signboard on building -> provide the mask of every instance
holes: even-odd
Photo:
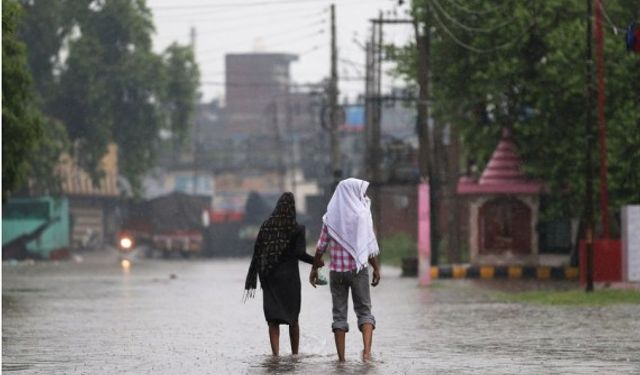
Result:
[[[626,281],[636,282],[640,282],[640,205],[629,205],[622,208],[622,230],[623,252],[623,276]]]

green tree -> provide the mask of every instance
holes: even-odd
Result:
[[[167,116],[169,122],[168,127],[180,142],[184,139],[189,128],[188,126],[193,120],[193,115],[198,97],[197,89],[199,84],[199,70],[191,47],[183,46],[174,43],[165,50],[163,55],[163,59],[165,67],[165,72],[167,79],[163,106],[167,112]]]
[[[139,174],[149,163],[151,156],[148,151],[148,143],[153,141],[155,133],[159,127],[156,96],[162,86],[158,79],[159,59],[151,51],[150,35],[153,29],[150,12],[143,1],[120,0],[105,2],[98,4],[84,2],[86,9],[78,10],[77,27],[80,36],[70,39],[67,58],[60,76],[59,93],[54,102],[54,114],[64,122],[71,138],[77,146],[78,161],[97,181],[101,175],[99,164],[107,149],[108,143],[115,140],[119,147],[120,166],[124,166],[122,173],[135,185]]]
[[[61,121],[53,117],[51,106],[58,94],[58,84],[57,77],[62,67],[61,56],[73,29],[74,21],[78,16],[78,11],[86,1],[70,0],[44,1],[37,1],[19,0],[23,15],[18,26],[18,35],[27,47],[27,60],[33,84],[35,104],[42,114],[43,136],[41,140],[34,148],[26,160],[30,168],[29,181],[29,194],[61,194],[61,180],[58,165],[62,153],[70,150],[70,143],[66,128]]]
[[[481,168],[487,162],[504,126],[512,129],[529,175],[546,181],[551,188],[546,215],[579,217],[583,209],[586,135],[585,130],[585,114],[596,108],[586,108],[585,71],[586,8],[584,0],[550,1],[507,1],[500,3],[478,0],[464,2],[443,0],[415,0],[412,4],[413,13],[431,34],[431,52],[430,60],[433,102],[432,113],[438,123],[455,125],[460,132],[467,156],[476,160]],[[614,32],[613,23],[620,27],[631,18],[640,16],[628,14],[634,9],[632,0],[606,1],[605,42],[609,181],[612,209],[617,210],[622,203],[640,202],[640,75],[638,56],[626,52],[621,33]],[[415,45],[398,50],[398,74],[415,83],[416,74]]]
[[[198,84],[198,68],[190,48],[172,44],[163,55],[151,51],[151,35],[154,29],[151,13],[144,0],[115,0],[100,2],[85,0],[63,0],[54,2],[38,0],[22,2],[27,12],[26,23],[22,28],[22,37],[33,50],[30,61],[31,70],[38,79],[37,85],[47,115],[65,125],[70,139],[74,143],[77,162],[90,173],[96,183],[101,175],[99,164],[111,141],[119,146],[120,173],[129,180],[136,193],[140,192],[142,174],[153,164],[160,129],[169,129],[182,139],[192,120]]]
[[[3,72],[2,83],[2,181],[3,200],[7,198],[9,194],[23,186],[29,173],[27,158],[37,145],[42,135],[42,127],[40,115],[34,105],[31,89],[31,80],[27,66],[25,45],[18,40],[16,35],[20,14],[20,7],[17,3],[7,0],[3,0],[2,5],[2,68]]]
[[[55,94],[55,73],[61,66],[61,51],[73,28],[74,16],[80,8],[81,1],[75,0],[38,1],[20,0],[23,10],[23,17],[19,27],[19,37],[28,47],[28,62],[35,90],[42,100],[41,104],[44,108]]]
[[[36,195],[58,195],[62,193],[62,181],[59,171],[59,163],[62,153],[70,151],[70,143],[65,126],[60,122],[51,118],[45,117],[43,121],[43,136],[31,152],[27,159],[30,169],[29,182],[30,180],[29,193]]]

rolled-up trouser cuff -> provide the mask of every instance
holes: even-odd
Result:
[[[340,330],[341,331],[348,332],[349,330],[349,326],[347,322],[334,322],[332,325],[332,331]]]
[[[358,319],[358,327],[360,331],[362,330],[362,326],[365,324],[372,324],[374,331],[376,327],[376,322],[374,317],[372,315],[371,317],[367,317],[360,319]]]

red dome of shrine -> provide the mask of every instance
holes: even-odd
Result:
[[[503,128],[502,137],[497,146],[490,160],[477,183],[466,175],[460,178],[457,189],[459,194],[507,193],[515,193],[536,194],[541,192],[543,185],[541,182],[528,179],[521,171],[522,162],[517,152],[517,148],[513,140],[509,129]]]

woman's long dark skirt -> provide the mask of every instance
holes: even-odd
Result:
[[[298,317],[300,312],[301,300],[301,287],[298,264],[298,259],[292,257],[279,264],[276,268],[271,271],[267,277],[261,278],[261,282],[263,294],[263,308],[266,320],[270,323],[282,324],[286,324],[290,325],[298,322]]]

